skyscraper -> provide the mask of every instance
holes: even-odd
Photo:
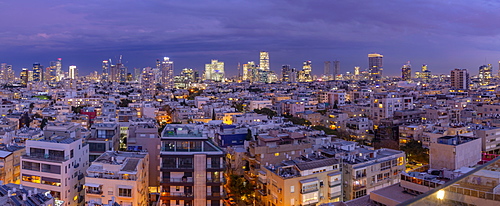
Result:
[[[333,62],[333,80],[339,80],[337,79],[339,74],[340,74],[340,61],[336,60],[334,61]]]
[[[55,70],[54,75],[55,79],[53,80],[57,81],[61,81],[64,77],[64,72],[62,70],[62,58],[58,58],[57,61],[54,62]]]
[[[259,64],[260,70],[266,71],[269,71],[270,70],[269,57],[269,53],[265,51],[261,51],[260,54],[260,66]]]
[[[303,67],[301,71],[299,73],[299,82],[309,82],[313,81],[312,76],[312,61],[308,60],[303,62]]]
[[[75,65],[71,65],[70,67],[69,65],[69,78],[72,79],[77,79],[78,75],[78,71],[76,66]]]
[[[22,70],[20,74],[21,83],[22,85],[26,85],[28,82],[28,78],[29,72],[27,68],[22,68]]]
[[[160,66],[161,74],[161,82],[163,87],[167,89],[172,89],[174,85],[174,68],[173,61],[170,61],[169,57],[164,57],[162,62],[161,60],[161,64]]]
[[[282,77],[282,82],[289,82],[291,81],[290,76],[291,76],[291,72],[292,72],[290,68],[290,65],[282,65],[282,71],[281,69]]]
[[[14,72],[12,68],[12,65],[7,65],[6,63],[2,63],[1,65],[0,63],[0,78],[2,83],[12,83],[14,80]]]
[[[459,69],[457,68],[451,71],[451,88],[454,89],[467,90],[469,86],[469,75],[466,69]]]
[[[378,81],[381,80],[383,69],[383,55],[376,53],[371,53],[373,54],[368,54],[369,66],[369,72],[370,80],[374,81]]]
[[[331,74],[331,62],[329,61],[325,61],[324,64],[324,71],[323,75],[325,79],[323,80],[328,80],[332,79]]]
[[[211,60],[211,64],[206,64],[205,67],[205,80],[210,80],[218,82],[220,82],[224,81],[224,62],[220,62],[217,60]]]
[[[490,64],[486,65],[483,65],[479,67],[479,75],[480,85],[484,85],[483,86],[491,84],[490,83],[490,81],[492,77],[492,65]]]
[[[109,75],[110,69],[110,62],[108,60],[104,60],[102,63],[102,81],[106,82],[109,81],[110,81]]]
[[[121,54],[117,64],[116,65],[116,69],[117,69],[119,73],[118,80],[120,82],[126,82],[127,78],[127,69],[122,62],[122,56]]]
[[[411,65],[409,60],[405,65],[403,65],[401,70],[402,74],[402,80],[405,81],[410,81],[411,79]]]
[[[243,64],[243,76],[242,80],[245,81],[249,81],[251,82],[258,81],[259,71],[258,73],[257,66],[254,61],[250,61],[246,64]]]
[[[40,63],[37,62],[33,64],[33,81],[37,81],[39,82],[44,80],[44,71],[43,67],[44,68]]]

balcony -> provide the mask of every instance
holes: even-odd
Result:
[[[95,190],[87,189],[86,192],[86,194],[91,194],[102,195],[103,193],[103,191],[101,190]]]
[[[209,183],[223,183],[223,179],[219,178],[215,178],[217,179],[207,179],[206,182]]]
[[[164,194],[162,194],[162,196],[171,197],[193,197],[193,194],[192,193],[176,192],[172,192],[168,193],[168,192]]]
[[[135,175],[122,174],[118,174],[100,173],[89,173],[87,176],[87,177],[92,178],[112,179],[119,180],[127,180],[136,181],[137,179]]]
[[[267,196],[267,192],[263,189],[259,189],[261,190],[257,190],[260,195],[263,196]]]
[[[310,188],[303,188],[301,191],[302,195],[303,194],[314,192],[317,192],[319,190],[318,187],[312,187]]]
[[[341,192],[336,192],[334,193],[329,193],[328,196],[329,194],[329,199],[333,199],[339,197],[341,194]]]
[[[69,156],[58,156],[46,154],[38,153],[32,153],[30,154],[26,154],[22,156],[23,158],[28,159],[38,160],[45,161],[59,162],[63,162],[68,160],[70,159]]]
[[[338,186],[341,184],[341,181],[332,181],[330,182],[329,183],[329,187],[333,187]]]
[[[164,183],[193,183],[193,177],[188,177],[184,178],[163,178],[162,181]]]
[[[83,173],[78,175],[78,180],[80,180],[84,178],[85,176]]]

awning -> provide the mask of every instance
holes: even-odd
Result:
[[[118,185],[118,188],[127,189],[133,189],[133,186],[131,185]]]
[[[85,186],[88,187],[100,187],[101,185],[102,184],[89,183],[85,183]]]

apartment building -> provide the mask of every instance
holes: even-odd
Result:
[[[87,175],[85,179],[85,200],[90,205],[101,205],[113,201],[123,206],[139,206],[148,205],[148,197],[149,191],[148,187],[149,181],[149,154],[146,152],[127,152],[109,151],[104,153],[95,160],[87,170]]]
[[[4,145],[0,145],[0,181],[5,184],[12,183],[19,184],[20,182],[21,162],[20,164],[21,156],[26,153],[25,147],[18,146]]]
[[[95,123],[91,128],[91,136],[86,139],[86,140],[89,145],[90,155],[89,159],[92,161],[94,160],[102,154],[107,151],[117,151],[119,147],[120,139],[120,133],[119,129],[120,129],[119,125],[115,123]]]
[[[321,153],[327,157],[334,157],[341,158],[342,177],[343,183],[343,192],[341,200],[346,201],[362,197],[369,194],[372,191],[400,182],[400,173],[405,170],[405,153],[401,151],[384,148],[375,150],[371,148],[363,146],[359,146],[356,142],[351,142],[342,140],[338,140],[330,145],[320,149]]]
[[[84,193],[83,189],[85,172],[89,165],[89,146],[83,143],[82,139],[77,139],[57,136],[53,136],[37,140],[26,140],[26,155],[21,156],[21,184],[31,187],[49,190],[51,195],[54,197],[56,204],[63,206],[80,206],[84,205]]]
[[[394,116],[394,112],[399,110],[414,109],[413,101],[413,97],[409,96],[402,95],[397,93],[376,93],[371,96],[370,101],[370,115],[375,125],[379,124],[380,120],[387,118],[390,118]]]
[[[161,182],[162,190],[160,199],[162,205],[182,205],[189,206],[206,205],[219,206],[223,204],[222,200],[224,196],[223,190],[224,178],[223,172],[224,168],[223,158],[225,153],[218,147],[203,133],[203,125],[185,124],[176,125],[170,124],[165,127],[161,134],[161,148],[160,152],[161,164],[160,168],[161,174]]]
[[[458,169],[462,167],[470,167],[476,165],[481,159],[481,139],[474,137],[469,137],[456,135],[454,136],[445,136],[438,138],[436,143],[431,142],[430,147],[430,156],[429,160],[431,168],[440,169],[444,168],[452,170]]]
[[[289,206],[310,205],[317,205],[326,203],[339,201],[342,194],[342,178],[339,161],[335,158],[328,158],[318,155],[313,154],[285,161],[277,165],[270,165],[263,167],[260,173],[259,172],[256,196],[256,201],[261,205]]]

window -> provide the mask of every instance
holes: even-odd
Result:
[[[61,174],[61,167],[56,165],[42,164],[42,172],[44,172],[56,174]]]
[[[74,150],[72,150],[74,149],[70,150],[70,158],[73,158],[74,156]]]
[[[126,197],[132,197],[132,189],[119,188],[119,196]]]
[[[25,169],[35,171],[40,171],[40,163],[31,162],[25,161],[23,161],[22,168],[23,169]]]

